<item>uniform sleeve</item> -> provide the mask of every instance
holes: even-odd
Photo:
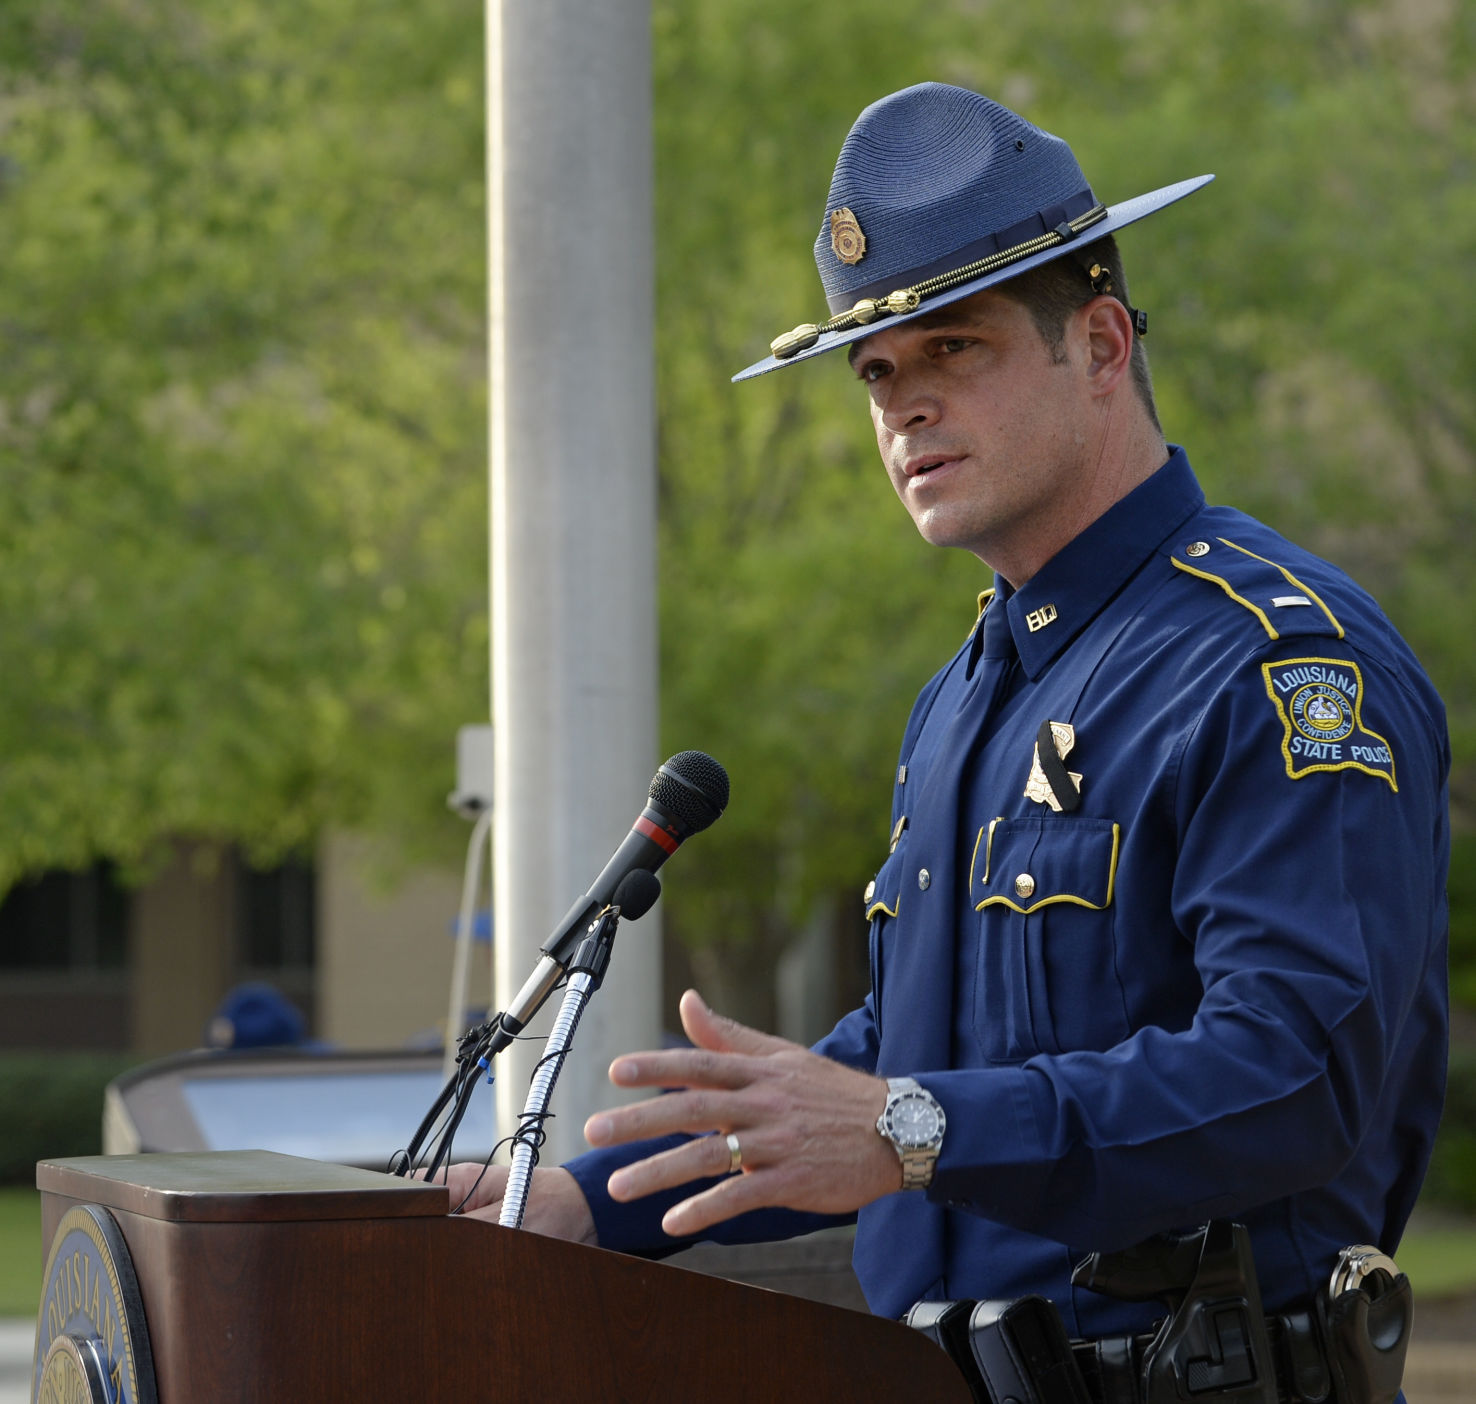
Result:
[[[1033,1057],[1019,1066],[918,1074],[948,1112],[948,1130],[930,1197],[1057,1240],[1118,1248],[1173,1226],[1241,1212],[1336,1178],[1356,1155],[1388,1159],[1373,1170],[1393,1184],[1411,1150],[1394,1132],[1413,1046],[1443,1037],[1447,742],[1434,693],[1328,639],[1317,661],[1282,643],[1251,657],[1186,728],[1166,797],[1172,808],[1172,939],[1190,941],[1203,995],[1188,1027],[1142,1026],[1114,1048]]]

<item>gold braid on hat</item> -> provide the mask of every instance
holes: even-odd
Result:
[[[1086,212],[1046,233],[910,287],[894,291],[883,298],[863,298],[846,311],[833,316],[823,324],[803,324],[776,338],[770,344],[771,354],[777,359],[786,359],[814,346],[822,336],[869,324],[886,316],[903,315],[916,311],[924,299],[949,290],[1035,254],[1068,242],[1108,214],[1106,205],[1098,204]]]

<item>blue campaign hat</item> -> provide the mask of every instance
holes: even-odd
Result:
[[[851,128],[837,162],[814,253],[829,307],[829,319],[801,325],[771,342],[771,354],[732,377],[742,381],[852,343],[878,330],[877,323],[897,324],[982,290],[1114,233],[1197,190],[1214,176],[1198,176],[1109,207],[1098,201],[1067,144],[987,97],[954,86],[927,82],[890,95],[869,106]]]

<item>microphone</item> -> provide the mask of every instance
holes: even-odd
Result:
[[[468,1075],[459,1072],[447,1084],[421,1124],[407,1151],[398,1152],[391,1162],[391,1173],[404,1175],[447,1103],[455,1103],[426,1176],[432,1179],[449,1151],[450,1140],[468,1105],[475,1082],[470,1065],[490,1067],[490,1061],[516,1038],[566,973],[590,928],[614,904],[631,921],[645,914],[660,894],[660,884],[653,874],[685,839],[711,825],[722,813],[729,799],[729,780],[725,768],[705,753],[685,750],[660,766],[649,788],[647,803],[622,843],[583,898],[578,901],[542,947],[538,965],[502,1014],[464,1036],[457,1060]]]
[[[540,950],[562,965],[590,922],[611,902],[625,877],[638,870],[653,874],[688,837],[709,827],[723,813],[729,798],[729,778],[723,766],[701,751],[682,751],[660,765],[649,787],[647,804],[616,851],[587,892],[573,906]]]
[[[729,780],[724,767],[703,752],[687,751],[676,754],[659,767],[648,791],[648,803],[635,820],[629,833],[584,897],[580,898],[542,946],[537,966],[497,1021],[497,1028],[489,1045],[490,1053],[500,1052],[525,1026],[561,978],[590,926],[611,902],[625,879],[634,872],[654,873],[685,839],[711,825],[724,812],[729,796]]]

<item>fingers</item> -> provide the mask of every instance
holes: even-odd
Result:
[[[623,1202],[704,1180],[719,1181],[666,1211],[662,1227],[673,1236],[686,1236],[749,1210],[772,1206],[831,1213],[849,1212],[899,1187],[902,1172],[895,1153],[876,1132],[876,1118],[886,1098],[886,1084],[872,1075],[823,1058],[793,1043],[759,1032],[713,1012],[695,991],[688,990],[680,1003],[683,1025],[696,1047],[628,1055],[611,1063],[610,1078],[617,1086],[676,1088],[658,1097],[592,1115],[585,1124],[586,1139],[596,1148],[683,1132],[694,1138],[617,1169],[608,1182],[610,1197]],[[741,1173],[735,1173],[729,1135],[740,1139]]]
[[[718,1051],[761,1055],[796,1046],[788,1041],[759,1031],[714,1012],[695,989],[689,989],[683,994],[679,1006],[683,1027],[688,1036],[698,1047]]]
[[[612,1063],[609,1076],[617,1086],[697,1086],[736,1089],[753,1082],[756,1071],[753,1059],[801,1049],[796,1044],[752,1029],[712,1011],[697,992],[689,989],[681,999],[682,1024],[696,1047],[621,1056]]]
[[[607,1187],[613,1199],[624,1202],[699,1179],[732,1174],[732,1152],[725,1134],[703,1136],[620,1169],[610,1176]],[[756,1134],[748,1131],[740,1139],[741,1157],[751,1170],[761,1162]]]
[[[760,1139],[750,1130],[741,1139],[742,1170],[731,1172],[731,1152],[726,1136],[719,1134],[705,1136],[616,1171],[608,1180],[608,1189],[613,1199],[624,1202],[700,1179],[724,1176],[720,1183],[675,1205],[663,1217],[662,1230],[673,1237],[688,1236],[741,1213],[782,1202],[780,1173],[777,1168],[763,1165]]]
[[[480,1162],[460,1162],[438,1173],[437,1180],[446,1183],[450,1196],[450,1204],[453,1211],[460,1207],[463,1212],[470,1212],[491,1205],[499,1205],[504,1196],[508,1172],[508,1167],[497,1165],[487,1166]]]
[[[687,1237],[740,1214],[782,1202],[784,1196],[775,1191],[776,1171],[763,1170],[755,1173],[735,1175],[699,1194],[681,1202],[667,1211],[662,1220],[663,1231],[673,1237]]]
[[[584,1133],[590,1146],[603,1147],[637,1139],[681,1133],[697,1135],[716,1130],[724,1131],[755,1120],[760,1109],[758,1098],[744,1095],[742,1091],[716,1091],[700,1088],[671,1094],[592,1115],[585,1124]]]
[[[754,1078],[756,1070],[752,1059],[742,1055],[717,1053],[702,1049],[670,1049],[661,1051],[621,1056],[612,1063],[609,1074],[611,1082],[618,1086],[699,1087],[733,1090],[748,1085]]]

